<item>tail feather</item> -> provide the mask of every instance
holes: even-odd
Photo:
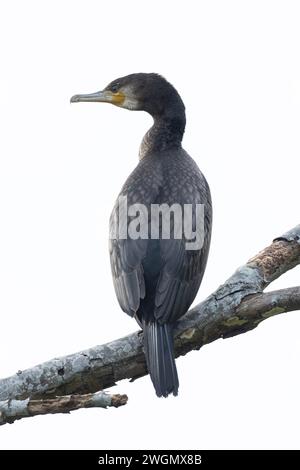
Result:
[[[152,322],[148,323],[144,322],[143,328],[144,334],[144,342],[146,359],[148,368],[157,396],[161,397],[162,396],[166,397],[171,393],[176,396],[178,393],[178,389],[179,385],[177,371],[174,356],[172,327],[166,323],[162,325],[156,322]]]

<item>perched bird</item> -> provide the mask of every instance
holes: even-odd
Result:
[[[157,395],[166,397],[171,393],[177,396],[179,384],[174,356],[173,339],[173,330],[177,320],[185,314],[197,294],[206,267],[211,235],[212,213],[210,190],[205,178],[194,161],[181,146],[186,123],[185,107],[176,89],[163,77],[154,73],[136,73],[114,80],[102,91],[90,94],[73,95],[70,102],[107,102],[123,108],[148,112],[154,119],[153,125],[144,137],[140,147],[139,162],[124,184],[110,217],[110,260],[115,291],[122,310],[136,319],[143,330],[145,355],[148,369]],[[201,220],[201,244],[191,249],[187,242],[191,239],[183,230],[183,215],[185,206],[190,206],[190,231],[196,239],[197,231],[197,221]],[[167,218],[170,223],[170,237],[162,233],[163,225]],[[126,207],[131,209],[125,215],[120,209],[120,199],[126,202]],[[135,236],[129,236],[130,226],[135,220]],[[131,207],[139,207],[139,217],[135,218]],[[203,207],[202,218],[197,216],[197,207]],[[182,224],[174,217],[178,215],[182,216]],[[166,207],[175,211],[165,212]]]

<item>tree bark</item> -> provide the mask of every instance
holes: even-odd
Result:
[[[128,400],[127,395],[110,395],[101,391],[93,394],[63,396],[51,399],[40,400],[36,400],[28,398],[24,400],[8,400],[0,402],[0,425],[9,423],[11,424],[15,421],[26,417],[30,417],[47,414],[66,413],[82,408],[87,408],[98,407],[102,408],[113,407],[118,407],[126,404]]]
[[[287,233],[275,239],[272,244],[251,259],[234,273],[230,278],[205,300],[189,311],[177,324],[174,335],[175,341],[175,353],[177,357],[220,338],[227,338],[253,329],[262,321],[277,314],[300,309],[300,286],[266,293],[262,292],[271,282],[300,263],[300,224]],[[146,365],[143,350],[143,338],[140,331],[114,341],[63,357],[54,359],[24,371],[20,371],[14,376],[0,380],[0,401],[35,399],[47,399],[65,395],[93,393],[111,386],[125,378],[133,380],[147,374]]]

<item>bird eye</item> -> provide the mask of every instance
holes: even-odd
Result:
[[[117,84],[113,85],[110,87],[110,90],[114,93],[116,93],[118,91],[119,85]]]

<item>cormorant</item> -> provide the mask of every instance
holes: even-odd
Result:
[[[138,165],[130,175],[123,186],[110,218],[110,260],[115,291],[122,310],[137,320],[144,332],[144,347],[148,369],[157,395],[166,397],[171,393],[177,395],[179,385],[173,350],[173,328],[179,318],[186,313],[197,293],[205,270],[210,243],[212,216],[211,200],[209,187],[205,178],[194,161],[182,147],[181,143],[186,125],[185,107],[180,96],[174,87],[163,77],[154,73],[136,73],[114,80],[102,91],[85,95],[76,95],[71,98],[71,102],[106,102],[131,110],[140,110],[148,112],[153,118],[154,123],[143,139],[140,149]],[[186,242],[192,238],[180,228],[178,237],[178,224],[175,220],[175,208],[183,216],[185,204],[191,207],[190,218],[193,238],[199,229],[197,222],[201,219],[201,246],[191,249]],[[168,218],[170,223],[170,235],[165,237],[162,225]],[[129,225],[137,219],[135,236],[129,236]],[[120,210],[120,198],[123,202],[126,197],[126,208],[131,208],[125,215]],[[203,207],[202,218],[197,216],[197,207]],[[131,207],[138,208],[139,217],[135,218]],[[154,219],[151,212],[153,207],[158,210]],[[159,232],[150,229],[157,223]],[[166,207],[171,209],[170,213],[164,212]],[[146,229],[140,226],[146,221]]]

